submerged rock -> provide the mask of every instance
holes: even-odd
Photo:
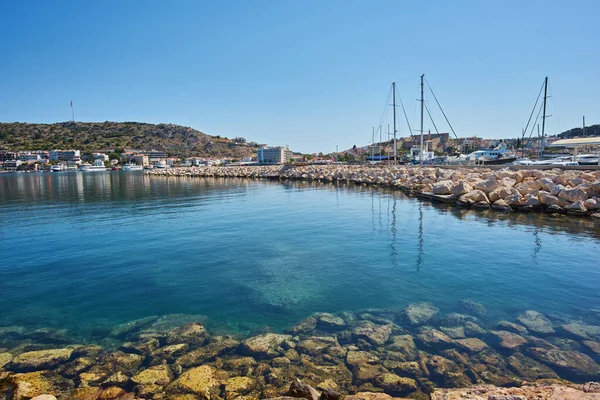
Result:
[[[505,349],[512,350],[518,349],[522,346],[527,343],[527,340],[521,336],[517,334],[505,331],[489,331],[496,344]]]
[[[248,354],[261,358],[273,357],[279,354],[281,350],[280,349],[281,344],[292,338],[290,335],[285,335],[279,334],[270,333],[258,336],[245,340],[242,344],[242,350]]]
[[[478,337],[483,336],[486,334],[486,330],[482,328],[477,324],[473,322],[469,321],[468,320],[465,324],[464,329],[466,335],[470,337]]]
[[[466,350],[469,352],[474,353],[480,352],[484,350],[488,347],[486,343],[476,338],[467,338],[465,339],[461,339],[455,340],[455,342],[459,348]]]
[[[427,361],[427,367],[431,375],[431,378],[443,387],[466,387],[472,384],[471,380],[465,375],[463,369],[454,362],[441,356],[433,355]]]
[[[461,339],[466,337],[465,331],[464,327],[460,326],[456,327],[441,327],[438,329],[453,339]]]
[[[346,396],[343,400],[393,400],[393,397],[388,394],[384,393],[370,392],[360,392],[353,395]]]
[[[6,397],[15,400],[19,400],[30,399],[37,396],[56,393],[56,389],[51,378],[43,371],[35,372],[16,374],[7,379],[8,383],[12,389],[12,397]]]
[[[393,354],[392,358],[397,360],[404,361],[412,361],[418,359],[418,350],[413,338],[411,335],[401,335],[397,336],[391,336],[391,342],[388,346],[388,348]]]
[[[359,351],[349,350],[346,356],[346,363],[350,365],[355,365],[380,362],[380,358],[376,355],[365,351]]]
[[[73,349],[66,348],[62,349],[40,350],[23,353],[15,357],[9,365],[8,364],[9,369],[17,371],[28,371],[45,369],[57,367],[59,365],[69,360],[73,352]]]
[[[212,360],[217,357],[234,350],[241,344],[235,340],[227,338],[215,338],[216,340],[204,346],[190,352],[184,354],[177,359],[176,363],[185,367],[196,366]]]
[[[381,345],[385,344],[388,340],[391,334],[392,330],[392,324],[382,325],[377,325],[369,321],[363,321],[356,327],[352,330],[352,334],[354,338],[358,339],[362,339],[367,341],[372,344],[377,345]]]
[[[528,353],[535,359],[545,364],[558,371],[560,374],[568,379],[583,380],[594,380],[600,378],[600,366],[587,355],[574,351],[556,350],[533,347],[528,349]]]
[[[142,364],[144,360],[144,356],[136,354],[131,353],[124,353],[119,351],[108,354],[103,361],[103,363],[110,366],[116,372],[120,370],[127,370],[127,371],[136,369]]]
[[[150,338],[137,342],[129,343],[125,343],[119,348],[124,352],[140,354],[147,354],[157,349],[160,345],[159,341],[155,338]]]
[[[391,373],[387,373],[378,376],[375,381],[375,384],[383,389],[387,393],[396,396],[400,396],[408,394],[417,391],[417,384],[415,380],[410,378],[402,377]]]
[[[295,381],[291,383],[291,384],[288,390],[287,395],[294,398],[301,398],[309,400],[319,400],[320,395],[318,391],[311,386],[303,382],[299,381]]]
[[[435,329],[427,329],[420,333],[417,337],[418,341],[424,346],[432,349],[439,350],[449,348],[453,346],[453,342],[451,338],[442,332]]]
[[[401,317],[411,325],[423,325],[434,317],[440,310],[432,304],[427,302],[423,302],[421,303],[412,303],[407,306],[401,314]]]
[[[314,317],[309,317],[297,324],[289,330],[290,333],[295,334],[305,334],[313,331],[317,326],[317,319]]]
[[[439,322],[444,326],[451,327],[463,327],[468,321],[472,321],[472,322],[478,319],[470,315],[463,314],[457,313],[448,313],[439,318]]]
[[[4,365],[8,364],[13,358],[12,354],[11,354],[7,352],[4,352],[0,353],[0,368],[4,367]]]
[[[207,331],[203,325],[196,323],[190,323],[176,328],[168,332],[166,340],[166,344],[179,344],[184,343],[189,344],[193,346],[201,346],[206,343],[209,335]]]
[[[518,324],[512,322],[501,320],[503,321],[499,321],[496,325],[501,330],[508,331],[520,334],[527,334],[528,332],[526,328]]]
[[[309,337],[309,338],[298,343],[296,348],[300,353],[304,353],[309,354],[314,356],[321,353],[326,349],[333,346],[339,346],[339,345],[336,339],[332,337]]]
[[[345,321],[340,317],[327,313],[323,313],[319,315],[317,323],[320,328],[326,331],[336,331],[343,330],[346,325]]]
[[[515,353],[507,358],[508,363],[518,376],[528,380],[549,379],[558,379],[557,375],[551,368],[520,353]]]
[[[459,307],[462,311],[479,317],[483,317],[487,315],[487,311],[485,306],[473,300],[469,299],[464,299],[459,302]]]
[[[118,386],[122,387],[127,385],[130,381],[130,377],[119,371],[115,374],[114,374],[109,377],[101,384],[103,387]]]
[[[194,368],[193,368],[185,372],[175,381],[169,386],[168,391],[174,394],[178,393],[183,394],[187,394],[185,393],[200,395],[202,398],[207,400],[213,398],[214,396],[211,392],[219,387],[220,383],[217,377],[216,371],[213,367],[206,365]]]
[[[241,377],[237,376],[228,379],[225,383],[225,395],[226,399],[233,399],[246,394],[253,390],[256,385],[255,379],[248,377]]]
[[[151,367],[142,371],[130,379],[135,383],[141,385],[168,385],[173,379],[173,374],[170,369],[167,365],[162,365]]]
[[[565,324],[560,326],[561,333],[566,335],[575,339],[590,339],[591,337],[600,336],[600,326],[594,326],[576,323],[569,324]]]
[[[333,388],[324,388],[319,398],[319,400],[342,400],[343,396]]]
[[[117,326],[112,329],[109,336],[118,337],[124,336],[127,334],[138,330],[145,326],[150,324],[158,319],[157,315],[148,317],[137,319]]]
[[[551,334],[555,332],[550,321],[546,318],[540,313],[536,311],[532,310],[528,310],[521,314],[517,318],[528,330],[540,334]]]

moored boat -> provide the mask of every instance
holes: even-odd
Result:
[[[125,164],[123,168],[124,171],[142,171],[143,169],[144,168],[140,165],[139,165],[132,163],[127,163],[129,164]]]
[[[54,172],[59,172],[66,171],[67,169],[67,165],[63,163],[59,163],[61,164],[54,165],[51,167],[51,171]]]
[[[99,172],[106,171],[107,169],[104,164],[105,163],[101,160],[95,160],[93,165],[89,164],[83,164],[80,166],[80,170],[84,172]]]

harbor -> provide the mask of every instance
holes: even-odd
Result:
[[[547,392],[589,394],[599,377],[600,314],[596,291],[598,226],[592,218],[558,218],[547,213],[477,210],[420,200],[385,183],[387,173],[400,174],[404,167],[394,170],[339,166],[282,170],[278,167],[205,167],[195,176],[185,176],[175,169],[142,173],[67,173],[5,174],[0,177],[0,216],[11,229],[3,231],[4,267],[0,272],[0,308],[0,387],[20,400],[48,393],[59,399],[115,398],[136,399],[270,398],[298,393],[298,385],[318,397],[439,399],[458,388],[494,394]],[[501,172],[430,168],[426,172],[491,174]],[[549,171],[565,179],[572,172],[582,179],[582,171]],[[39,263],[51,253],[53,261]],[[529,183],[533,175],[514,185]]]

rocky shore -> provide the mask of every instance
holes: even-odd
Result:
[[[336,165],[332,166],[305,166],[297,167],[283,166],[237,167],[207,167],[156,169],[145,172],[151,176],[186,177],[215,177],[224,178],[231,177],[261,179],[300,180],[330,182],[340,182],[391,187],[402,191],[406,194],[469,208],[484,210],[492,209],[501,212],[527,212],[538,211],[558,215],[562,214],[600,219],[600,171],[589,171],[553,169],[547,170],[514,170],[508,169],[494,170],[481,168],[473,169],[457,167],[453,169],[429,167],[386,166],[381,167],[349,166]]]
[[[465,299],[455,306],[456,312],[444,313],[432,303],[413,303],[400,310],[365,310],[361,312],[336,314],[320,313],[312,315],[283,333],[264,332],[247,337],[213,335],[192,316],[176,315],[143,318],[114,327],[102,345],[73,341],[65,330],[41,329],[31,331],[19,326],[0,327],[0,400],[16,400],[36,398],[40,400],[63,399],[190,399],[262,399],[385,400],[395,398],[447,400],[462,399],[597,399],[600,394],[600,377],[600,315],[591,310],[585,320],[571,320],[561,315],[545,315],[533,310],[524,311],[510,320],[491,319],[484,305]]]

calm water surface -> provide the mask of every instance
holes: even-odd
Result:
[[[559,220],[538,214],[506,216],[441,207],[406,197],[402,193],[350,185],[285,183],[251,180],[147,177],[140,173],[72,173],[0,174],[0,325],[65,328],[83,335],[139,317],[180,313],[204,315],[212,328],[239,333],[269,327],[281,331],[314,312],[354,311],[369,308],[400,308],[413,301],[429,300],[445,311],[453,311],[460,299],[469,298],[483,303],[497,319],[529,309],[576,318],[600,309],[599,225],[580,219]]]

